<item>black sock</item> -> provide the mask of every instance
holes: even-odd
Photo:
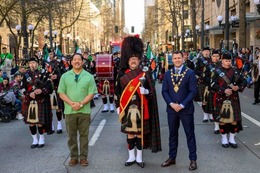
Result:
[[[112,103],[114,102],[114,96],[110,97],[112,96],[109,96],[109,102]]]
[[[32,126],[29,126],[29,128],[31,132],[32,135],[35,135],[37,133],[36,126],[36,125]]]
[[[103,104],[107,104],[107,97],[103,97],[105,98],[102,98]]]
[[[38,126],[38,131],[41,136],[43,133],[43,127],[41,126],[42,127]]]
[[[142,150],[141,139],[141,138],[136,137],[136,146],[138,150]]]
[[[57,120],[60,121],[62,120],[62,112],[61,111],[59,112],[56,111]]]
[[[135,138],[130,139],[128,138],[127,137],[128,149],[130,150],[134,149],[135,145]]]

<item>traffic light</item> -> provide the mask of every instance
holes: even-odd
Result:
[[[134,33],[134,26],[131,27],[131,32]]]
[[[118,33],[118,26],[115,26],[115,33]]]

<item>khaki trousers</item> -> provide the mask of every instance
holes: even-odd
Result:
[[[90,122],[90,114],[86,114],[81,113],[77,114],[66,114],[65,120],[67,133],[68,137],[68,146],[70,150],[70,155],[71,159],[79,159],[77,158],[83,159],[87,159],[88,153],[88,138]],[[78,152],[78,143],[77,138],[79,133],[79,149],[80,149]],[[80,156],[79,154],[78,156],[79,152],[80,150]]]

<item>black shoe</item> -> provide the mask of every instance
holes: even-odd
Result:
[[[229,144],[222,144],[222,147],[227,148],[229,147]]]
[[[208,119],[205,119],[201,122],[205,123],[208,122]]]
[[[210,119],[210,122],[214,122],[214,120],[212,119]]]
[[[125,162],[125,166],[130,166],[134,164],[136,162],[134,161],[130,162]]]
[[[114,110],[110,110],[111,114],[112,113],[116,112]]]
[[[47,135],[50,135],[54,133],[54,130],[47,132]]]
[[[108,112],[108,110],[102,110],[102,113]]]
[[[237,148],[237,144],[234,144],[229,142],[229,145],[233,148]]]
[[[32,149],[38,147],[38,144],[32,144],[31,147]]]
[[[214,134],[219,134],[221,132],[218,130],[214,130]]]
[[[38,148],[43,148],[44,146],[44,144],[38,144]]]
[[[161,167],[167,167],[171,165],[175,165],[176,163],[175,159],[168,158],[165,162],[161,164]]]
[[[197,164],[195,160],[191,160],[189,168],[190,171],[196,170],[197,168]]]
[[[144,162],[136,162],[138,166],[141,166],[139,167],[144,168],[144,164],[145,166]]]
[[[260,101],[255,101],[255,102],[251,104],[255,105],[259,103],[260,103]]]
[[[61,134],[62,133],[62,129],[58,130],[57,129],[57,134]]]

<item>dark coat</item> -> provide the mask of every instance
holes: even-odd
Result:
[[[197,91],[197,82],[195,74],[193,70],[189,69],[188,70],[181,82],[177,94],[174,90],[174,87],[172,82],[171,73],[172,69],[174,73],[174,67],[170,70],[165,73],[165,80],[163,81],[162,90],[162,95],[167,104],[167,113],[172,114],[176,113],[175,110],[171,108],[169,104],[172,102],[174,103],[177,102],[183,105],[185,108],[181,110],[181,113],[186,114],[192,114],[194,113],[194,109],[193,100],[196,95]],[[185,71],[187,67],[183,66],[181,73]]]

